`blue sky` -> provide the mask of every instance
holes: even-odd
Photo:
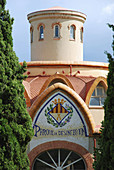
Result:
[[[29,31],[30,25],[27,19],[27,14],[44,9],[55,6],[60,6],[69,9],[74,10],[85,13],[88,16],[84,25],[84,61],[92,61],[103,62],[107,62],[107,57],[104,53],[104,51],[108,51],[108,52],[112,53],[111,45],[112,41],[112,32],[110,28],[108,28],[107,23],[109,23],[114,24],[114,0],[7,0],[6,10],[7,9],[9,9],[11,15],[14,19],[13,29],[12,36],[13,36],[14,50],[20,62],[24,61],[30,61],[30,33]]]

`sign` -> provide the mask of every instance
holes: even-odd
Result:
[[[70,98],[61,92],[57,92],[50,97],[48,99],[41,107],[38,111],[34,119],[33,123],[34,135],[34,139],[53,138],[66,138],[71,137],[75,138],[84,137],[88,135],[88,133],[87,126],[82,114],[79,110],[78,108]]]
[[[60,130],[44,129],[44,128],[39,126],[35,124],[34,127],[34,135],[35,137],[39,137],[39,138],[47,136],[50,137],[57,136],[55,137],[60,137],[67,136],[65,137],[72,136],[77,137],[81,136],[85,136],[85,133],[84,128],[80,127],[80,128],[68,130],[64,129]]]

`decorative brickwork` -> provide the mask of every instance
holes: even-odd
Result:
[[[27,107],[30,107],[31,105],[30,99],[28,95],[26,90],[25,89],[24,96],[26,100],[26,103]]]
[[[82,31],[82,34],[84,32],[84,28],[82,26],[80,30]]]
[[[73,24],[69,24],[68,26],[68,30],[70,30],[70,27],[73,26],[76,31],[76,26]]]
[[[45,25],[43,23],[39,23],[41,24],[38,24],[37,28],[39,31],[40,26],[43,26],[43,29],[45,29]]]
[[[59,26],[61,30],[62,24],[59,22],[55,22],[57,23],[52,23],[52,29],[53,29],[55,25],[59,25]]]
[[[31,24],[30,31],[30,32],[34,30],[33,26]]]

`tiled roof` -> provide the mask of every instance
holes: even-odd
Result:
[[[45,82],[49,77],[43,77],[37,76],[35,77],[29,77],[26,79],[27,80],[23,82],[24,87],[25,85],[25,90],[27,91],[28,95],[29,96],[30,96],[31,101],[33,101],[35,97],[36,98],[38,95],[40,90]]]
[[[29,97],[30,97],[31,102],[33,102],[37,96],[38,96],[40,91],[42,87],[46,81],[50,76],[31,76],[32,77],[28,77],[26,80],[26,81],[23,82],[23,84],[25,87],[26,92],[27,92]],[[67,78],[71,83],[76,93],[79,94],[80,97],[84,100],[85,100],[86,95],[92,84],[96,78],[94,77],[88,77],[76,76],[78,77],[70,76],[66,76]]]
[[[81,77],[83,76],[71,77],[69,76],[68,78],[72,84],[77,94],[79,94],[80,97],[84,100],[85,100],[86,95],[91,86],[93,82],[96,78],[94,77]]]

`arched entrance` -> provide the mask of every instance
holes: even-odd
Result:
[[[28,155],[30,162],[30,170],[55,170],[53,169],[58,170],[93,170],[92,166],[93,160],[90,153],[83,147],[77,144],[71,142],[63,141],[54,141],[50,142],[46,142],[48,143],[41,144],[33,149],[32,150]]]

